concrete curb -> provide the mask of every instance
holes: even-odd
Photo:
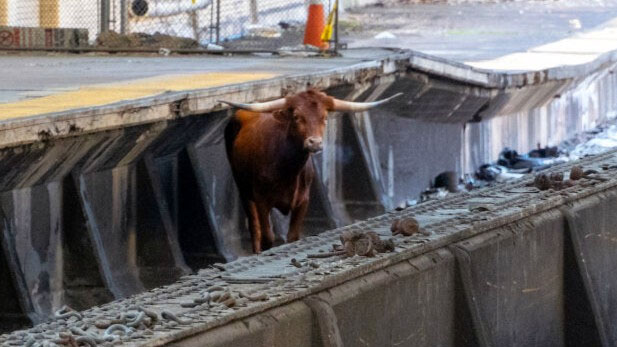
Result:
[[[617,62],[617,52],[610,52],[602,55],[590,63],[573,66],[566,66],[531,72],[503,72],[483,70],[466,65],[413,51],[404,50],[382,59],[317,73],[292,75],[265,80],[205,89],[160,94],[155,96],[107,105],[0,121],[0,148],[99,131],[148,123],[165,121],[197,114],[203,114],[223,109],[217,100],[222,99],[246,102],[276,98],[287,93],[313,86],[323,89],[333,88],[348,85],[358,85],[389,76],[401,76],[408,72],[420,72],[439,79],[445,79],[455,86],[470,86],[488,90],[489,94],[504,91],[514,91],[558,81],[568,84],[574,80],[581,79],[592,73],[609,67]]]

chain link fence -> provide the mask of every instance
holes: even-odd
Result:
[[[0,47],[19,46],[25,47],[40,45],[58,47],[77,43],[82,46],[114,49],[131,48],[151,48],[268,51],[302,48],[308,6],[316,0],[0,0]],[[68,29],[75,29],[74,35],[80,35],[79,40],[75,39],[68,43],[59,43],[58,35],[66,41],[66,37],[73,35]],[[334,0],[322,0],[325,17],[334,6]],[[32,37],[32,42],[23,42],[23,35]],[[48,35],[58,40],[49,41]]]

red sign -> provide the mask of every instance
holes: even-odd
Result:
[[[21,46],[20,41],[20,30],[19,28],[15,28],[13,32],[13,41],[16,46]]]
[[[13,43],[13,35],[10,31],[6,30],[1,30],[0,33],[0,46],[7,47],[11,46]]]
[[[45,29],[45,47],[52,47],[53,45],[53,34],[52,29]]]

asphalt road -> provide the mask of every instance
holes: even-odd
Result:
[[[341,21],[342,27],[346,32],[342,38],[352,47],[361,48],[344,52],[344,57],[331,59],[267,56],[153,56],[30,54],[0,54],[0,104],[39,97],[66,91],[73,91],[88,85],[112,83],[165,75],[186,75],[212,72],[257,73],[273,73],[280,76],[326,70],[372,60],[391,52],[372,47],[389,47],[408,48],[450,59],[466,62],[497,58],[513,52],[526,51],[533,47],[600,26],[610,19],[617,18],[617,0],[561,0],[557,1],[523,1],[498,4],[416,5],[402,5],[391,7],[370,7],[343,14]],[[394,38],[375,39],[375,34],[389,32]],[[546,60],[555,59],[549,55]]]
[[[472,3],[429,5],[424,4],[388,6],[372,6],[348,12],[341,16],[341,24],[344,31],[343,40],[348,42],[350,47],[393,47],[413,49],[434,55],[463,62],[492,59],[512,53],[525,51],[530,48],[561,39],[599,26],[611,19],[617,17],[617,0],[559,0],[557,1],[524,1],[477,4]],[[381,33],[383,38],[374,38]]]

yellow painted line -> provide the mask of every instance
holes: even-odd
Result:
[[[81,108],[105,105],[128,100],[132,100],[156,95],[170,91],[180,91],[200,89],[273,78],[277,74],[267,73],[203,73],[201,74],[162,76],[121,83],[99,85],[83,87],[75,91],[63,92],[47,96],[4,104],[0,104],[0,120],[24,117]]]

